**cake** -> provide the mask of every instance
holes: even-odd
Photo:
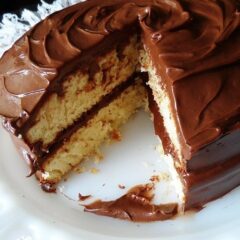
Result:
[[[200,208],[206,203],[223,195],[240,184],[240,77],[240,2],[236,0],[174,0],[170,1],[152,0],[92,0],[74,5],[51,15],[36,25],[15,43],[11,49],[5,52],[0,61],[0,113],[3,118],[3,125],[11,134],[20,153],[32,169],[30,175],[35,174],[45,190],[49,191],[70,171],[88,157],[96,153],[100,144],[119,138],[118,129],[139,109],[148,107],[154,123],[155,131],[163,147],[164,153],[175,181],[180,201],[177,212],[183,212],[189,209]]]

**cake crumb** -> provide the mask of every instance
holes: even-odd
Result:
[[[86,167],[82,166],[81,167],[79,166],[77,167],[75,167],[74,170],[75,172],[80,174],[81,173],[87,172],[86,171]]]
[[[42,174],[42,178],[45,180],[47,180],[48,179],[50,175],[49,172],[45,172]]]
[[[156,183],[157,182],[163,181],[167,181],[171,178],[170,177],[168,173],[159,173],[158,175],[154,175],[150,177],[152,178],[148,179],[152,182]]]
[[[79,201],[84,201],[93,196],[89,195],[83,195],[79,193],[78,195]]]
[[[166,181],[170,180],[170,175],[167,173],[163,173],[159,174],[159,176],[160,180]]]
[[[100,170],[96,168],[91,168],[90,172],[93,174],[97,174]]]
[[[117,141],[121,141],[122,139],[121,133],[117,130],[113,130],[115,131],[112,131],[111,135],[111,139]]]
[[[149,180],[152,182],[159,182],[160,180],[160,179],[159,175],[153,175]]]
[[[163,146],[161,144],[157,144],[159,145],[155,146],[155,150],[162,155],[164,155],[164,153]]]
[[[19,135],[17,136],[20,140],[21,139],[23,138],[21,134],[17,134]]]
[[[120,189],[124,189],[127,188],[123,185],[119,184],[118,186]]]

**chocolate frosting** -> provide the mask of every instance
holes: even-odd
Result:
[[[168,204],[155,205],[151,203],[154,196],[153,192],[154,184],[147,184],[145,185],[139,185],[132,188],[129,192],[118,199],[113,201],[106,202],[99,200],[91,204],[85,206],[85,211],[94,213],[99,215],[103,215],[137,222],[146,222],[151,221],[166,220],[171,218],[177,214],[177,210],[178,206],[176,203]]]

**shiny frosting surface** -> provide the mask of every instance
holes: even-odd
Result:
[[[43,96],[50,88],[50,84],[60,76],[63,68],[72,68],[70,63],[76,59],[81,59],[85,52],[93,48],[111,34],[116,34],[128,26],[134,25],[141,30],[142,40],[158,73],[164,78],[171,92],[176,109],[176,114],[184,142],[189,148],[192,153],[217,138],[222,134],[225,122],[239,114],[240,100],[240,83],[239,79],[240,69],[240,50],[239,46],[240,38],[240,2],[236,0],[150,0],[91,0],[73,6],[53,14],[35,26],[20,39],[15,44],[10,50],[5,53],[0,62],[0,114],[10,121],[18,120],[18,126],[22,126]]]
[[[178,209],[178,204],[174,203],[155,205],[152,202],[154,195],[153,193],[154,185],[150,184],[140,185],[136,186],[131,189],[124,195],[118,199],[114,201],[110,201],[106,202],[99,200],[91,204],[85,206],[85,211],[95,213],[95,214],[108,216],[136,222],[144,222],[153,221],[166,220],[174,217],[177,213]]]

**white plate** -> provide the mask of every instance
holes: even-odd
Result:
[[[25,177],[28,171],[25,162],[19,158],[7,133],[0,127],[0,239],[9,240],[38,240],[105,239],[175,239],[179,240],[194,239],[239,239],[240,229],[240,203],[239,199],[240,190],[236,189],[223,198],[211,203],[204,209],[197,213],[188,213],[186,216],[163,222],[145,223],[136,223],[103,217],[83,212],[82,208],[76,200],[79,193],[84,194],[91,194],[95,197],[107,200],[113,199],[123,195],[131,186],[148,182],[150,177],[159,173],[166,173],[167,169],[164,163],[159,159],[159,155],[155,149],[157,141],[153,131],[152,123],[146,113],[141,112],[123,128],[123,140],[110,146],[103,147],[105,159],[98,164],[88,164],[87,169],[94,167],[100,170],[96,175],[88,172],[81,174],[73,174],[66,182],[60,183],[58,194],[49,194],[42,191],[34,177],[30,178]],[[171,183],[171,179],[159,181],[157,197],[155,202],[164,202],[175,199],[174,189]],[[126,185],[126,189],[119,189],[118,184]]]

